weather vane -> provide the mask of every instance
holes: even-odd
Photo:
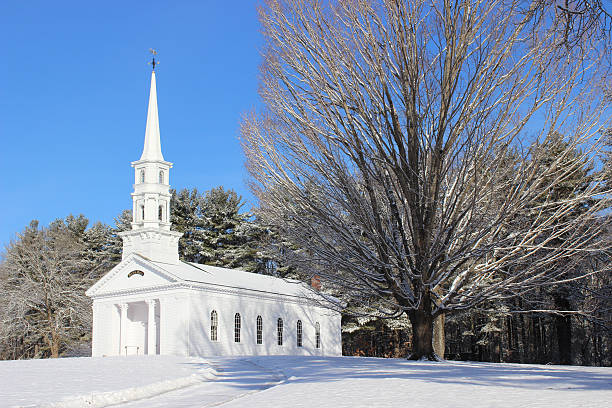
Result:
[[[157,51],[156,50],[151,48],[150,51],[151,54],[153,55],[152,60],[152,61],[148,63],[151,64],[154,71],[156,65],[160,63],[155,60],[155,56],[157,55]]]

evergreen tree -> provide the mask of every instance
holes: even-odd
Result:
[[[178,192],[172,190],[171,211],[171,221],[173,225],[173,229],[184,234],[179,241],[179,254],[182,261],[199,263],[230,268],[236,268],[251,272],[263,272],[268,258],[261,250],[261,240],[267,235],[267,230],[259,225],[251,214],[240,211],[244,204],[241,197],[232,190],[226,190],[222,187],[216,187],[202,194],[195,189],[190,190],[184,189]]]
[[[109,254],[110,258],[107,271],[121,261],[122,256],[123,242],[119,234],[121,232],[126,231],[131,229],[132,215],[132,210],[123,210],[114,220],[115,226],[109,229],[109,235],[107,235],[106,252]]]
[[[586,190],[592,181],[591,168],[580,162],[580,152],[576,151],[568,156],[567,142],[565,142],[562,135],[557,134],[555,138],[549,140],[547,144],[541,146],[547,153],[540,156],[546,161],[545,165],[571,168],[573,163],[579,163],[571,173],[565,176],[564,181],[547,190],[546,195],[541,201],[545,205],[550,202],[556,203],[566,200],[572,200],[577,192]],[[581,283],[561,283],[549,288],[543,288],[539,292],[538,300],[551,309],[567,312],[575,309],[576,305],[571,302],[572,294]],[[567,314],[557,314],[553,316],[556,334],[556,339],[558,355],[553,360],[562,364],[571,364],[572,360],[571,354],[572,324],[571,316]],[[592,201],[586,200],[576,202],[575,208],[559,221],[559,228],[567,218],[575,218],[586,212]],[[561,270],[568,268],[575,268],[574,260],[559,262],[553,266]],[[564,241],[561,237],[550,242],[551,247],[564,245]],[[549,206],[545,211],[551,212],[557,210],[556,206]],[[569,278],[577,273],[569,273]],[[546,309],[545,306],[538,309]]]
[[[257,247],[258,273],[284,278],[301,280],[306,281],[316,273],[312,270],[308,271],[310,268],[299,268],[291,262],[295,257],[296,253],[303,251],[293,244],[283,239],[282,231],[270,225],[264,225],[259,217],[253,217],[252,225],[258,230],[254,235],[258,238],[252,241],[251,245]]]
[[[184,189],[179,192],[173,189],[171,191],[172,195],[171,202],[171,215],[172,229],[184,233],[179,242],[179,256],[182,261],[199,263],[203,260],[201,254],[204,250],[203,244],[204,240],[204,224],[200,204],[201,196],[195,187],[192,191]]]
[[[253,231],[247,226],[248,220],[248,215],[240,212],[243,202],[241,197],[231,190],[225,190],[222,186],[207,191],[201,201],[202,214],[204,223],[204,236],[206,251],[203,255],[205,263],[212,265],[233,267],[246,266],[246,269],[250,269],[252,251],[246,245],[249,239],[249,233]]]
[[[121,251],[117,249],[116,241],[117,237],[114,229],[104,223],[98,222],[83,232],[82,234],[85,245],[82,256],[82,260],[88,262],[87,269],[92,278],[99,278],[118,263],[121,261]]]
[[[595,294],[609,293],[609,268],[605,269],[605,255],[597,251],[586,254],[581,252],[570,258],[562,259],[550,266],[554,272],[563,273],[570,281],[550,286],[536,287],[525,296],[490,302],[477,309],[453,317],[447,323],[446,328],[450,335],[447,349],[450,358],[465,358],[473,360],[542,363],[554,362],[564,364],[583,363],[586,355],[603,355],[599,350],[609,350],[611,345],[609,318],[609,301]],[[551,231],[558,228],[587,211],[595,200],[575,200],[575,194],[586,189],[590,183],[597,182],[599,175],[592,172],[591,168],[583,164],[585,160],[579,151],[569,151],[562,135],[556,134],[545,143],[538,147],[540,160],[548,167],[574,170],[552,173],[547,179],[558,178],[548,182],[555,187],[542,189],[542,194],[537,204],[527,209],[517,222],[533,222],[537,213],[556,211],[559,207],[558,203],[574,200],[574,206],[562,216],[557,224],[549,226]],[[564,234],[556,234],[557,238],[546,242],[547,247],[563,246],[564,235],[580,232],[571,230]],[[606,219],[601,217],[585,227],[598,231],[605,227]],[[608,357],[589,360],[591,364],[610,364]],[[593,275],[585,279],[571,280],[591,271]],[[609,323],[604,322],[607,314]],[[531,261],[528,257],[525,262]]]

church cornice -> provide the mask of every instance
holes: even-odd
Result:
[[[172,290],[188,290],[227,295],[238,296],[242,298],[246,298],[270,301],[280,301],[284,303],[290,303],[302,305],[317,306],[321,306],[322,302],[317,299],[272,293],[258,292],[246,289],[227,287],[221,287],[209,284],[183,281],[147,287],[128,289],[96,294],[91,296],[93,300],[99,300],[119,297],[143,295],[162,292],[166,292]]]
[[[270,292],[266,292],[234,287],[195,282],[184,281],[180,283],[184,288],[212,293],[228,294],[257,299],[262,300],[269,300],[287,302],[298,304],[311,304],[315,299],[291,295],[287,295]]]
[[[181,232],[169,230],[165,230],[153,227],[143,227],[136,229],[119,232],[118,235],[123,238],[137,236],[144,240],[147,239],[160,239],[162,235],[172,237],[173,242],[179,239],[184,234]],[[160,223],[160,224],[168,226],[171,224],[169,223]]]
[[[148,164],[152,163],[155,164],[159,164],[169,167],[167,168],[172,168],[174,163],[163,160],[149,159],[139,159],[139,160],[131,162],[131,166],[134,167],[143,164]]]

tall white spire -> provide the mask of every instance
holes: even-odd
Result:
[[[157,101],[155,72],[153,69],[151,77],[151,81],[149,101],[145,135],[144,148],[140,160],[155,160],[164,161],[161,149],[159,123]]]
[[[178,249],[178,241],[183,233],[171,231],[170,212],[170,170],[173,164],[164,160],[161,151],[156,89],[155,73],[153,70],[152,75],[146,127],[144,148],[141,158],[137,161],[131,163],[135,171],[132,214],[132,229],[119,234],[123,240],[123,260],[132,253],[137,253],[151,260],[169,263],[175,263],[179,262]],[[153,69],[156,63],[153,59]]]

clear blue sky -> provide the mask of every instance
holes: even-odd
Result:
[[[203,191],[219,185],[234,189],[253,205],[253,199],[245,184],[244,160],[238,139],[240,116],[258,105],[257,82],[261,42],[255,1],[226,2],[222,1],[0,1],[0,245],[5,244],[35,218],[45,225],[56,218],[82,213],[90,219],[111,224],[121,210],[131,208],[133,173],[130,163],[140,157],[143,145],[150,76],[148,48],[158,49],[157,85],[162,147],[165,159],[174,163],[170,184],[175,188],[195,187]]]

